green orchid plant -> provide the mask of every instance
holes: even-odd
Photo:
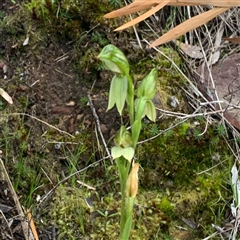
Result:
[[[156,110],[152,100],[154,98],[156,90],[157,70],[154,69],[144,78],[136,89],[134,88],[133,81],[130,75],[130,67],[127,59],[123,53],[115,46],[110,44],[104,47],[98,57],[102,62],[105,68],[111,71],[115,74],[112,79],[109,94],[108,106],[107,110],[112,109],[115,105],[120,115],[122,115],[125,105],[129,115],[130,121],[130,132],[123,124],[120,128],[114,139],[115,146],[112,147],[111,152],[112,157],[116,160],[120,178],[122,199],[121,206],[120,235],[120,240],[125,240],[129,239],[132,224],[134,200],[135,200],[138,190],[138,172],[140,165],[134,161],[135,151],[142,126],[142,118],[146,116],[152,121],[156,121]]]

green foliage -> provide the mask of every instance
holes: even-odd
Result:
[[[88,218],[87,211],[88,213],[88,208],[84,201],[85,197],[83,191],[76,188],[70,187],[68,188],[61,186],[57,190],[55,197],[54,195],[53,203],[50,213],[61,232],[58,237],[60,239],[64,238],[71,239],[77,239],[75,238],[81,239],[85,231],[85,225]]]
[[[150,74],[145,77],[141,82],[137,89],[137,94],[136,94],[138,98],[143,97],[147,100],[152,100],[155,95],[156,91],[156,87],[157,71],[158,70],[154,69],[150,72]]]
[[[218,124],[216,129],[217,133],[220,137],[226,136],[226,131],[225,127],[221,124]]]
[[[9,174],[11,178],[14,188],[17,191],[22,192],[22,196],[21,201],[25,207],[30,207],[33,203],[36,197],[35,192],[41,185],[43,180],[40,172],[39,174],[38,157],[34,154],[30,154],[29,143],[30,130],[19,121],[19,124],[22,124],[17,131],[12,132],[8,125],[5,125],[1,132],[0,145],[4,153],[4,162],[6,167],[10,170]],[[14,150],[14,156],[11,155]]]
[[[97,43],[101,46],[104,46],[108,44],[108,41],[104,35],[100,33],[94,33],[91,38],[92,41]]]
[[[2,10],[0,10],[0,19],[2,20],[4,18],[4,14]]]
[[[219,124],[218,122],[217,127],[215,127],[214,132],[213,131],[212,136],[210,140],[210,144],[213,146],[217,146],[224,137],[226,137],[226,129],[220,122]]]
[[[181,124],[178,128],[178,132],[180,136],[182,136],[186,135],[188,130],[189,130],[190,126],[189,123],[185,122]]]
[[[164,133],[164,134],[165,137],[169,138],[173,136],[174,135],[174,131],[171,129],[167,131]]]
[[[108,0],[109,4],[115,8],[116,8],[120,7],[121,3],[121,0]]]
[[[217,146],[218,145],[220,140],[218,136],[213,136],[210,140],[210,144],[214,146]]]
[[[158,134],[159,133],[159,129],[157,125],[158,124],[152,124],[150,127],[149,131],[152,137],[153,136],[154,136]]]
[[[208,177],[207,176],[207,179],[205,175],[201,175],[197,176],[196,181],[198,189],[199,188],[203,190],[205,195],[210,196],[210,195],[214,195],[218,194],[218,193],[221,189],[221,185],[223,182],[221,178],[225,175],[219,171],[216,171]]]
[[[80,102],[82,106],[86,106],[88,102],[88,98],[86,97],[81,97],[80,100]]]
[[[168,197],[163,197],[161,201],[160,206],[159,206],[161,211],[163,211],[166,215],[171,216],[173,215],[175,207],[174,206],[167,198]]]
[[[97,25],[103,21],[102,15],[111,9],[107,4],[103,5],[100,0],[88,0],[84,1],[80,0],[63,0],[65,1],[57,0],[53,1],[49,0],[29,0],[29,2],[25,4],[25,8],[31,12],[33,18],[41,21],[45,26],[54,31],[56,30],[61,36],[62,38],[65,37],[69,38],[75,41],[80,39],[82,33],[81,29],[88,31],[93,25]],[[106,43],[105,38],[100,38],[98,43],[102,44]]]
[[[4,101],[1,99],[0,100],[0,111],[2,111],[6,105]]]
[[[46,2],[47,1],[38,0],[34,0],[29,2],[24,6],[31,11],[34,16],[36,15],[36,17],[41,18],[45,20],[46,20],[46,15],[49,15],[50,8],[52,11],[53,4],[51,3],[47,7]]]
[[[138,158],[142,159],[141,164],[144,169],[141,177],[143,190],[155,190],[159,192],[159,189],[164,189],[164,196],[170,203],[174,203],[174,210],[170,212],[175,220],[177,216],[189,218],[198,218],[200,225],[205,227],[207,222],[210,224],[215,221],[221,222],[224,218],[224,209],[226,209],[226,199],[229,199],[229,194],[224,187],[228,181],[229,171],[228,166],[221,165],[217,165],[218,162],[232,161],[232,154],[229,150],[224,140],[216,134],[216,126],[211,124],[202,136],[202,139],[196,138],[196,130],[198,130],[198,134],[203,133],[206,125],[203,119],[196,124],[195,121],[188,121],[180,125],[166,133],[151,141],[140,145],[139,147]],[[165,129],[169,126],[168,119],[159,122],[160,129]],[[204,229],[204,233],[199,229],[199,236],[205,236],[213,230],[208,229]],[[220,161],[213,158],[213,153],[219,153]],[[149,137],[149,129],[144,131],[144,137]],[[192,239],[203,239],[196,237],[196,231]],[[168,205],[166,200],[166,207]],[[186,214],[186,207],[188,210]]]
[[[156,110],[152,100],[156,91],[157,70],[153,69],[141,82],[135,92],[132,79],[129,74],[130,68],[128,61],[124,54],[119,49],[113,45],[107,45],[101,52],[98,57],[102,62],[107,70],[111,71],[115,74],[111,83],[107,110],[112,109],[115,104],[120,116],[126,103],[129,115],[131,128],[131,132],[128,131],[124,125],[122,125],[114,140],[115,145],[111,150],[111,154],[118,167],[121,189],[122,198],[121,203],[120,238],[121,240],[125,240],[129,239],[132,223],[132,219],[134,203],[138,188],[138,174],[139,164],[134,162],[133,158],[135,153],[135,150],[142,127],[141,121],[144,116],[147,116],[150,120],[155,121],[156,117]]]
[[[205,137],[204,136],[203,132],[199,129],[194,129],[194,134],[193,135],[196,140],[201,140]]]

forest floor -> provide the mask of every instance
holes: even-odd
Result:
[[[160,91],[164,97],[155,100],[160,107],[174,111],[169,104],[169,97],[175,95],[181,103],[176,110],[187,113],[192,111],[181,87],[185,83],[167,60],[160,58],[153,50],[142,50],[131,44],[133,32],[114,33],[110,21],[95,19],[91,17],[78,21],[63,14],[62,19],[51,19],[39,17],[38,8],[23,1],[13,1],[3,0],[0,5],[0,75],[1,87],[13,98],[13,104],[8,104],[4,99],[0,99],[0,146],[2,162],[6,168],[6,172],[0,166],[0,239],[24,239],[22,224],[26,219],[21,216],[16,205],[16,195],[26,215],[26,209],[30,209],[39,235],[39,239],[111,239],[118,238],[119,182],[115,165],[111,163],[100,135],[99,128],[110,149],[113,137],[123,121],[127,122],[127,117],[120,118],[115,109],[106,113],[109,86],[112,75],[102,69],[97,57],[103,47],[108,43],[115,44],[125,53],[134,69],[136,78],[140,79],[156,66],[172,81],[160,78],[164,88]],[[137,158],[144,170],[140,174],[140,191],[136,206],[135,220],[132,239],[200,239],[216,231],[211,227],[212,223],[221,225],[228,220],[228,203],[232,198],[228,180],[228,164],[232,159],[231,154],[225,143],[225,132],[219,126],[218,121],[214,122],[203,136],[199,134],[205,130],[206,122],[204,118],[193,119],[180,123],[171,117],[165,116],[153,124],[146,120],[141,139],[150,138],[172,125],[176,124],[177,128],[171,129],[154,140],[141,144],[137,153]],[[6,176],[8,175],[16,193],[15,198]],[[170,58],[174,55],[171,50],[165,49]],[[99,119],[99,124],[93,112],[94,108]],[[95,4],[89,1],[89,9]],[[206,169],[206,173],[198,174]],[[163,90],[167,91],[165,96]]]

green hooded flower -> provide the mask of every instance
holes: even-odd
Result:
[[[117,74],[124,75],[129,75],[129,64],[127,59],[123,53],[121,53],[123,52],[113,45],[109,44],[103,48],[101,52],[98,56],[98,57],[102,62],[105,68]]]

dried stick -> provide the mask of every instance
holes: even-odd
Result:
[[[32,115],[24,113],[10,113],[8,114],[0,114],[3,116],[26,116],[38,121],[38,122],[42,123],[47,126],[59,132],[67,135],[72,138],[76,138],[74,136],[65,131],[61,130],[58,128],[50,124],[49,124],[46,122]]]
[[[3,218],[6,223],[8,228],[11,235],[12,240],[13,239],[13,235],[8,222],[4,214],[0,208],[0,213],[3,217]]]
[[[141,49],[143,49],[140,38],[139,37],[135,24],[133,27],[134,31],[138,44]],[[133,20],[132,16],[133,15],[129,14],[130,19]],[[124,1],[126,6],[128,5],[126,1],[127,0]]]
[[[103,135],[101,131],[100,123],[99,118],[97,114],[91,98],[90,93],[88,93],[88,95],[89,105],[92,111],[93,115],[94,116],[98,131],[100,135],[104,146],[108,156],[109,157],[112,164],[113,164],[112,156],[111,155],[107,147],[107,145]]]
[[[52,195],[57,188],[59,186],[63,183],[65,182],[72,177],[82,172],[87,170],[89,168],[98,164],[102,161],[109,158],[110,157],[106,157],[104,158],[103,158],[91,164],[86,167],[71,174],[65,178],[63,179],[59,182],[46,194],[39,200],[39,204],[40,206],[43,202],[44,201]]]
[[[24,235],[26,240],[34,240],[34,237],[32,235],[31,229],[30,229],[28,224],[27,221],[23,220],[25,219],[25,216],[19,201],[16,193],[14,189],[10,179],[8,175],[7,171],[1,158],[0,157],[0,162],[2,167],[5,178],[8,184],[8,186],[12,195],[16,208],[21,219],[21,223],[23,232]]]

